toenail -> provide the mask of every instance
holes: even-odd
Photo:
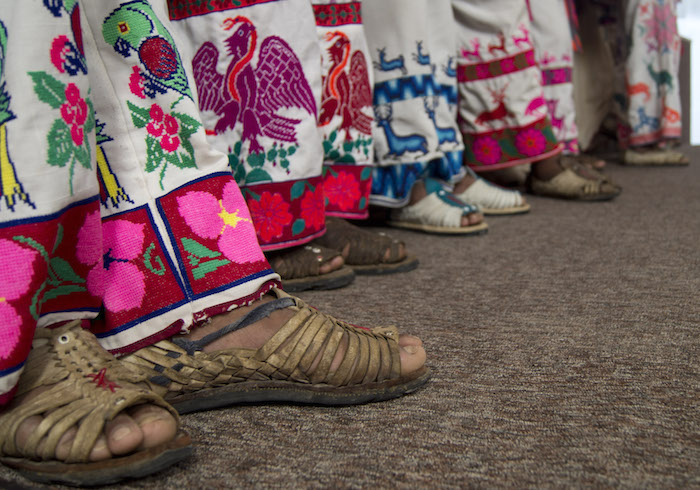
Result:
[[[131,429],[130,428],[125,426],[122,426],[118,428],[112,433],[112,438],[114,441],[118,441],[129,435],[131,433]]]
[[[410,354],[414,354],[418,351],[418,347],[414,345],[410,345],[403,347],[403,349]]]

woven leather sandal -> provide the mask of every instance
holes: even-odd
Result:
[[[611,182],[599,179],[587,178],[581,175],[571,168],[565,168],[564,170],[549,180],[539,180],[530,174],[528,181],[529,191],[536,195],[563,199],[567,199],[583,201],[601,201],[610,200],[618,196],[621,191],[620,187]]]
[[[686,155],[679,151],[669,148],[647,148],[643,147],[639,148],[635,148],[628,149],[623,153],[622,163],[631,166],[684,166],[689,165],[690,161]]]
[[[281,276],[283,287],[287,292],[298,292],[311,289],[324,290],[334,289],[346,286],[354,281],[355,275],[350,267],[345,266],[325,274],[319,272],[320,266],[341,255],[338,251],[323,247],[309,244],[273,252],[268,252],[267,257],[275,271]]]
[[[431,373],[426,366],[402,376],[396,327],[380,328],[371,330],[355,327],[323,314],[277,289],[272,289],[278,298],[258,307],[239,320],[197,341],[190,341],[176,337],[142,349],[120,360],[129,367],[147,376],[149,386],[182,414],[241,403],[284,402],[330,405],[348,405],[391,399],[414,391],[427,382]],[[273,311],[289,307],[296,313],[259,349],[234,348],[204,353],[204,346],[231,332],[245,327],[267,316]],[[331,371],[330,367],[345,338],[347,349],[338,370]],[[321,360],[311,372],[312,365],[320,354]]]
[[[354,225],[343,219],[328,217],[326,221],[326,233],[321,237],[317,239],[312,243],[338,251],[343,251],[349,244],[349,252],[344,262],[357,274],[367,275],[397,273],[410,271],[418,267],[420,261],[414,256],[408,256],[400,257],[400,248],[403,243],[390,237],[384,233],[371,232]],[[389,259],[384,258],[388,249]]]
[[[158,405],[170,411],[179,423],[177,413],[157,395],[150,391],[131,384],[129,380],[137,381],[141,378],[125,368],[112,356],[101,348],[93,335],[80,327],[80,321],[75,321],[56,329],[37,329],[32,349],[19,382],[17,396],[42,386],[49,388],[27,401],[0,413],[0,462],[17,470],[31,480],[82,486],[104,485],[130,478],[139,478],[166,468],[190,455],[192,451],[189,435],[180,430],[173,440],[156,447],[96,462],[89,462],[89,456],[96,440],[102,434],[105,424],[127,408],[144,404]],[[24,420],[35,415],[43,415],[43,420],[35,429],[21,450],[15,443],[16,432]],[[62,435],[73,427],[79,427],[69,454],[65,461],[55,460],[55,450]]]
[[[479,208],[463,202],[451,193],[444,189],[441,183],[434,179],[424,179],[427,195],[416,203],[392,210],[391,217],[388,222],[390,226],[437,234],[456,235],[478,235],[488,232],[488,225],[484,222],[473,225],[461,226],[461,217],[473,213],[480,212]]]

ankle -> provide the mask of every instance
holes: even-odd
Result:
[[[534,177],[539,180],[548,181],[560,174],[564,169],[561,165],[559,156],[554,156],[533,164],[531,168],[531,172]]]

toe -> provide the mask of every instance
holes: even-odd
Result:
[[[173,416],[165,409],[154,405],[141,405],[130,410],[129,413],[131,417],[141,430],[143,437],[141,448],[145,449],[157,446],[171,440],[175,437],[177,430],[177,422]]]
[[[332,272],[341,268],[344,264],[344,260],[342,256],[337,256],[330,260],[331,261],[326,262],[319,267],[319,272],[322,274],[326,274]]]
[[[401,370],[402,376],[416,371],[425,365],[426,358],[426,353],[423,347],[419,345],[408,345],[400,347]]]
[[[112,420],[107,423],[104,431],[107,437],[107,444],[109,449],[113,454],[118,455],[126,454],[134,450],[142,444],[144,436],[138,424],[129,416],[125,414],[119,414]]]

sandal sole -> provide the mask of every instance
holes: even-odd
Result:
[[[414,256],[408,256],[403,260],[398,262],[366,265],[358,265],[348,264],[357,275],[379,275],[399,273],[408,272],[416,269],[419,265],[419,260]]]
[[[287,292],[299,292],[307,290],[329,290],[344,287],[352,283],[355,278],[355,274],[350,267],[344,266],[336,271],[316,276],[312,276],[305,278],[298,278],[286,280],[282,279],[282,289]]]
[[[525,214],[531,211],[531,207],[528,203],[527,205],[497,209],[499,208],[481,208],[482,213],[486,216],[501,216],[512,215]]]
[[[465,227],[446,227],[400,221],[389,221],[387,224],[393,227],[434,234],[449,235],[460,235],[464,236],[485,234],[488,230],[488,224],[486,223]]]
[[[43,483],[55,483],[76,486],[97,486],[111,484],[130,479],[142,478],[167,468],[190,456],[193,450],[190,437],[185,431],[180,431],[175,439],[165,444],[129,455],[91,463],[63,463],[56,461],[29,461],[25,459],[12,457],[0,457],[0,462],[14,469],[27,478],[33,481]]]
[[[250,381],[200,391],[167,399],[170,404],[181,414],[214,409],[240,404],[249,404],[278,402],[330,406],[354,405],[393,399],[416,391],[430,379],[431,371],[425,366],[411,375],[386,382],[365,384],[343,387],[335,387],[327,385],[313,385],[287,381],[270,381],[266,382]]]

